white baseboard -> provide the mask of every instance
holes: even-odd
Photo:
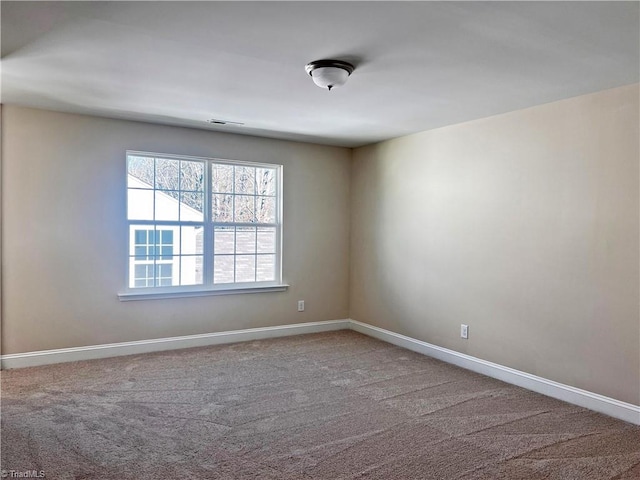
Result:
[[[240,342],[345,329],[349,328],[349,320],[345,319],[269,327],[256,328],[232,331],[137,341],[50,350],[4,355],[0,356],[0,364],[2,369],[20,368],[67,362],[104,358],[153,352]]]
[[[640,426],[640,407],[632,404],[563,384],[530,374],[444,348],[354,320],[350,320],[350,329],[381,340],[461,367],[515,385],[582,407],[587,408]]]
[[[0,365],[2,369],[20,368],[75,361],[96,359],[194,347],[208,346],[312,333],[349,329],[484,375],[620,419],[640,426],[640,407],[608,397],[563,384],[441,347],[354,320],[343,319],[338,320],[315,322],[214,333],[109,344],[41,351],[4,355],[0,356]]]

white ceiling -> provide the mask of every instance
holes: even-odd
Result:
[[[638,2],[37,2],[2,2],[2,103],[35,107],[351,147],[640,81],[640,27]],[[324,58],[351,60],[357,68],[345,86],[329,92],[316,87],[304,71],[305,63]],[[211,118],[243,122],[245,126],[211,126],[204,121]]]

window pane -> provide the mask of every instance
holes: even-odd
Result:
[[[154,266],[153,264],[139,264],[135,266],[135,275],[136,279],[140,279],[153,278]]]
[[[135,243],[138,245],[146,245],[147,241],[147,230],[135,230]]]
[[[235,236],[235,227],[214,227],[214,254],[234,254]]]
[[[136,246],[135,249],[135,259],[138,260],[146,260],[147,258],[147,250],[146,246]]]
[[[132,156],[128,156],[127,162],[128,166],[128,187],[143,188],[153,188],[154,182],[154,160],[152,157]]]
[[[172,277],[173,265],[170,263],[158,263],[156,267],[158,271],[158,276],[161,277],[167,277],[171,278]]]
[[[257,253],[276,253],[276,231],[275,227],[271,228],[260,227],[262,228],[258,228],[257,237]]]
[[[261,195],[265,195],[276,196],[276,170],[268,168],[256,168],[256,194]]]
[[[236,282],[251,282],[255,281],[256,267],[256,255],[236,255]]]
[[[226,283],[230,283],[234,282],[234,255],[214,255],[214,284]]]
[[[203,280],[202,272],[203,258],[202,256],[196,256],[190,255],[181,257],[181,285],[193,285],[202,284]]]
[[[178,200],[169,195],[168,192],[159,191],[155,191],[155,220],[178,220],[179,204]]]
[[[233,195],[213,194],[212,199],[211,212],[212,210],[212,221],[217,222],[233,222]]]
[[[251,223],[255,222],[255,214],[254,209],[255,201],[255,197],[251,196],[237,195],[235,197],[234,214],[235,212],[234,220],[235,222],[244,223]]]
[[[257,275],[256,281],[275,281],[275,263],[276,258],[275,255],[257,255],[257,267],[256,271]]]
[[[256,228],[250,227],[237,227],[236,232],[236,253],[240,254],[247,253],[255,253],[256,249]]]
[[[158,232],[160,235],[160,239],[162,244],[173,244],[173,231],[171,230],[161,230]]]
[[[180,221],[196,221],[201,222],[204,220],[203,209],[203,194],[196,192],[188,192],[184,193],[180,193]]]
[[[276,197],[267,197],[261,196],[256,198],[256,221],[259,223],[275,223],[276,219]]]
[[[212,178],[211,182],[212,188],[212,193],[233,193],[233,166],[229,165],[213,164],[212,167]]]
[[[129,189],[128,192],[127,212],[129,220],[153,220],[154,194],[153,190]]]
[[[183,161],[180,162],[181,179],[180,177],[180,189],[186,191],[193,191],[204,192],[204,163],[195,161]]]
[[[155,189],[172,190],[179,190],[179,167],[180,161],[176,160],[157,158],[155,168]]]
[[[235,194],[247,194],[251,195],[255,194],[255,179],[256,169],[253,167],[235,166]]]
[[[202,226],[183,226],[181,229],[181,246],[180,253],[184,255],[203,255],[203,238],[204,230]]]

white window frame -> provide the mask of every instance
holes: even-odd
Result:
[[[142,156],[165,159],[203,162],[205,166],[204,170],[205,180],[203,222],[155,220],[136,220],[128,218],[128,182],[125,182],[125,209],[126,235],[126,261],[125,290],[117,294],[121,301],[178,297],[283,291],[290,286],[282,282],[282,200],[283,196],[282,175],[283,166],[278,164],[242,161],[209,157],[201,157],[127,150],[125,158],[125,175],[128,175],[128,156]],[[203,285],[192,285],[144,287],[131,287],[131,266],[135,263],[131,254],[134,240],[132,232],[132,226],[162,229],[163,228],[202,225],[204,233],[203,244]],[[274,224],[231,222],[213,222],[211,212],[212,195],[211,184],[212,166],[216,164],[274,169],[276,176],[276,216]],[[275,277],[274,281],[222,283],[215,284],[213,279],[214,243],[214,227],[276,227]],[[153,192],[159,191],[154,187]]]

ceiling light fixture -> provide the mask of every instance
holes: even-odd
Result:
[[[326,59],[314,61],[306,65],[305,70],[310,75],[317,86],[330,90],[334,87],[343,85],[355,68],[353,64],[343,61]]]

